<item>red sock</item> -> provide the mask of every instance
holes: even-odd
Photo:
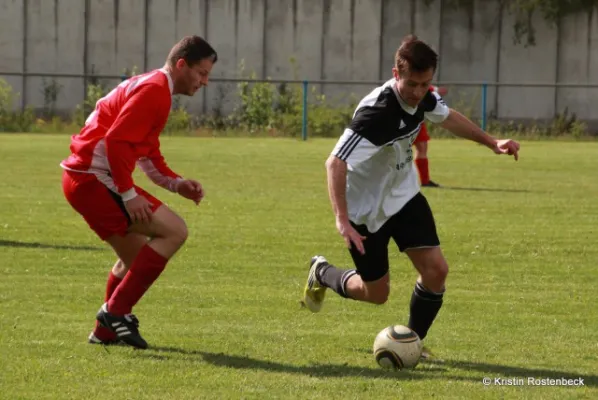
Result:
[[[159,254],[148,245],[145,245],[134,260],[128,273],[112,295],[108,303],[108,310],[111,314],[120,315],[131,313],[133,307],[141,298],[166,267],[168,259]]]
[[[430,179],[429,173],[428,160],[427,158],[423,158],[419,159],[416,159],[415,162],[417,166],[420,178],[421,184],[425,184],[429,183]]]
[[[111,296],[118,286],[123,279],[115,276],[111,269],[108,279],[106,287],[105,298],[105,302],[108,302]],[[116,334],[111,331],[107,328],[101,326],[97,320],[96,322],[96,326],[94,330],[94,335],[101,340],[106,341],[112,340],[116,339]]]

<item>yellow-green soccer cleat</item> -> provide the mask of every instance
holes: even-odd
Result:
[[[311,311],[315,313],[320,311],[324,300],[327,288],[321,285],[316,276],[317,269],[323,264],[328,264],[327,260],[322,256],[317,256],[311,257],[310,268],[302,302],[302,305],[306,307]]]

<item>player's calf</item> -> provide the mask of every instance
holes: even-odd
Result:
[[[422,340],[426,337],[429,330],[443,304],[444,289],[439,292],[432,291],[424,286],[421,282],[417,282],[413,291],[410,303],[410,314],[408,326],[417,333]]]
[[[348,298],[352,298],[352,297],[349,291],[348,282],[358,275],[356,270],[350,269],[347,270],[338,268],[326,261],[320,266],[316,272],[317,279],[323,286],[331,289],[342,297]]]
[[[388,299],[390,291],[390,283],[388,274],[385,274],[382,278],[368,282],[364,281],[360,275],[353,276],[347,283],[347,291],[351,298],[358,300],[380,305],[385,304]]]
[[[326,262],[318,271],[318,278],[322,285],[331,289],[343,297],[375,304],[384,304],[388,300],[389,292],[389,278],[387,273],[380,278],[373,281],[364,281],[362,277],[356,270],[352,269],[347,270],[338,268]]]
[[[174,215],[168,220],[168,224],[164,230],[162,239],[169,244],[173,252],[173,254],[177,251],[183,246],[187,239],[189,234],[188,232],[188,228],[184,220],[177,215],[173,213]]]
[[[133,308],[163,271],[170,259],[184,243],[188,235],[187,227],[184,221],[167,207],[163,205],[154,212],[150,223],[132,225],[130,230],[135,233],[139,233],[152,239],[141,247],[134,259],[128,272],[113,294],[108,302],[110,313],[121,317],[131,313]]]
[[[408,326],[416,332],[423,341],[443,304],[443,298],[445,290],[445,283],[448,272],[448,266],[438,246],[430,248],[412,249],[406,251],[420,275],[420,279],[417,281],[412,294],[410,305],[410,314]]]

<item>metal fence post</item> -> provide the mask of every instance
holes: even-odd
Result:
[[[482,112],[481,119],[481,127],[485,132],[487,125],[487,83],[484,82],[482,85],[482,105],[481,114]]]
[[[303,102],[302,129],[302,138],[304,141],[307,140],[308,116],[307,114],[308,112],[307,108],[308,102],[308,81],[304,79],[303,84]]]

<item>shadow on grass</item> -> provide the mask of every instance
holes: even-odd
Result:
[[[532,191],[524,189],[512,189],[492,188],[470,187],[465,187],[445,186],[441,186],[438,188],[434,188],[434,190],[451,190],[464,191],[487,192],[493,192],[514,193],[531,193]]]
[[[65,250],[74,250],[97,251],[101,251],[106,250],[102,247],[84,246],[64,245],[50,244],[34,242],[26,242],[7,240],[0,240],[0,247],[30,248],[48,249]]]
[[[171,347],[151,347],[149,351],[138,354],[153,359],[160,359],[163,357],[156,357],[156,352],[158,356],[168,353],[175,353],[190,356],[196,356],[200,357],[202,361],[217,367],[223,367],[247,370],[262,370],[272,372],[299,374],[315,377],[360,377],[377,378],[400,379],[418,379],[427,378],[426,376],[416,371],[387,371],[380,368],[372,368],[353,366],[346,364],[328,364],[296,365],[252,358],[248,356],[219,353],[213,353],[204,351],[192,350],[187,350]]]
[[[297,365],[258,359],[243,355],[236,355],[195,350],[189,350],[173,347],[163,347],[157,346],[136,354],[152,359],[163,360],[173,358],[170,354],[179,354],[187,356],[197,356],[199,360],[215,366],[247,370],[262,370],[272,372],[299,374],[315,377],[357,377],[420,380],[439,379],[482,383],[482,377],[497,378],[522,378],[527,386],[527,379],[531,377],[537,379],[575,379],[582,378],[585,386],[598,387],[598,375],[578,374],[555,370],[535,368],[528,368],[504,365],[454,360],[430,360],[420,363],[415,370],[387,371],[377,367],[360,367],[347,364],[327,364]],[[450,368],[469,372],[468,376],[458,375],[449,372]],[[470,374],[477,371],[474,377]]]

